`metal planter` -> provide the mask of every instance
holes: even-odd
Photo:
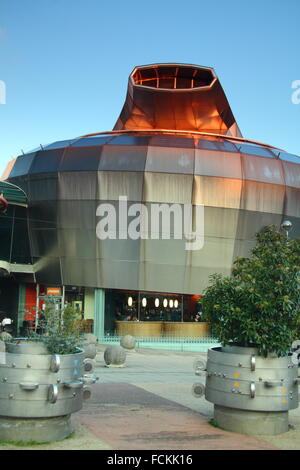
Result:
[[[89,388],[85,384],[95,382],[94,378],[88,378],[84,376],[84,363],[85,353],[80,349],[78,353],[66,355],[55,355],[47,354],[43,344],[39,343],[22,342],[18,344],[7,344],[5,362],[0,365],[0,437],[3,431],[1,424],[4,418],[6,431],[5,438],[7,438],[7,418],[13,418],[12,423],[15,423],[16,418],[22,420],[27,424],[24,428],[28,429],[29,420],[43,420],[43,428],[48,427],[46,418],[65,417],[66,423],[59,428],[64,430],[62,437],[58,430],[47,436],[47,440],[58,440],[66,437],[66,428],[69,435],[71,431],[67,425],[70,415],[82,408],[83,399],[90,396]],[[12,438],[14,437],[13,430],[16,424],[12,424]],[[19,440],[23,440],[19,430]],[[30,440],[26,434],[26,440]]]
[[[206,377],[205,398],[214,404],[214,413],[217,424],[226,429],[237,432],[244,432],[248,434],[277,434],[288,431],[288,411],[298,407],[298,366],[292,362],[292,356],[278,358],[270,355],[266,358],[259,356],[255,348],[244,348],[231,346],[229,347],[216,347],[209,349],[206,370],[202,372]],[[196,371],[196,375],[201,375],[201,370]]]

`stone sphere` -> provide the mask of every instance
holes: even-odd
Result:
[[[84,336],[85,340],[90,343],[96,344],[98,343],[98,339],[94,334],[90,333],[86,333]]]
[[[85,341],[82,345],[82,349],[83,349],[85,354],[85,358],[95,359],[97,352],[96,344]]]
[[[136,340],[133,336],[129,335],[126,335],[122,337],[120,341],[120,345],[124,348],[130,350],[134,349],[136,344]]]
[[[12,339],[12,335],[7,332],[1,332],[0,335],[0,339],[3,341],[10,341],[8,340]]]
[[[126,352],[121,346],[115,345],[110,345],[105,349],[104,354],[104,360],[107,366],[108,365],[123,365],[126,359]]]

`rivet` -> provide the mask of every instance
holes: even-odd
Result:
[[[15,368],[16,366],[16,364],[14,363],[12,363],[12,367]]]
[[[57,383],[60,383],[61,381],[61,379],[57,379]]]
[[[7,377],[5,377],[2,379],[4,383],[5,382],[7,381]]]
[[[12,394],[10,394],[9,397],[9,399],[13,399],[14,395]]]
[[[238,363],[238,366],[241,367],[242,367],[242,363]]]
[[[73,391],[73,397],[77,396],[76,395],[75,391],[74,393]]]
[[[31,365],[29,364],[27,364],[27,368],[31,368]]]

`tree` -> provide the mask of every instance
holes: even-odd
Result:
[[[235,344],[242,346],[255,346],[263,357],[272,352],[280,356],[286,355],[299,330],[300,291],[299,287],[300,277],[300,239],[289,239],[273,226],[266,226],[256,234],[256,245],[248,258],[237,258],[233,265],[231,277],[224,277],[219,274],[211,275],[211,284],[205,291],[202,302],[206,316],[222,345]]]

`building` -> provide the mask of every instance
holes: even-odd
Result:
[[[161,323],[173,333],[177,322],[177,334],[185,335],[199,308],[199,297],[208,283],[209,276],[216,272],[229,275],[234,257],[248,254],[254,242],[254,235],[263,225],[272,224],[279,226],[285,217],[293,222],[293,235],[300,235],[300,158],[268,145],[250,141],[242,136],[221,85],[213,69],[194,65],[174,64],[157,64],[134,68],[129,78],[128,90],[124,106],[113,131],[94,134],[50,144],[18,157],[8,164],[2,180],[19,187],[27,203],[21,208],[11,202],[7,213],[1,215],[1,230],[7,230],[8,218],[14,225],[13,234],[1,250],[1,259],[13,276],[1,280],[15,286],[19,302],[18,324],[23,322],[22,311],[41,307],[52,293],[58,302],[72,301],[90,322],[98,336],[115,331],[115,320],[138,318],[140,330],[153,335],[161,334]],[[186,250],[187,238],[175,238],[175,225],[165,240],[163,223],[156,229],[156,237],[151,237],[147,226],[143,238],[128,239],[127,228],[133,218],[128,215],[125,236],[120,227],[120,196],[128,207],[138,203],[149,213],[154,204],[176,205],[177,209],[191,207],[190,216],[195,228],[197,208],[203,207],[204,218],[201,249]],[[96,233],[100,219],[100,204],[108,204],[116,210],[117,220],[115,239],[99,239]]]

